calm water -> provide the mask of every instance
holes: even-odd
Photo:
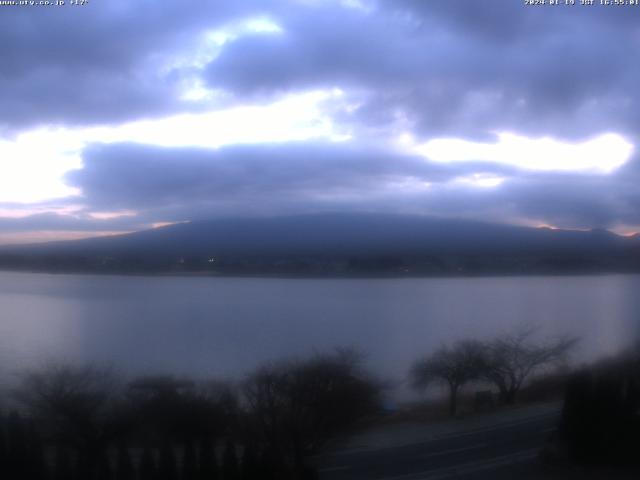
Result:
[[[464,337],[488,338],[524,322],[536,323],[544,335],[575,334],[583,338],[575,357],[588,359],[612,353],[639,337],[640,325],[640,276],[610,276],[423,279],[281,279],[144,277],[28,274],[0,272],[0,369],[5,373],[51,360],[111,363],[131,373],[167,372],[200,376],[239,376],[265,360],[354,344],[369,354],[369,365],[388,378],[403,378],[412,360],[445,342]]]

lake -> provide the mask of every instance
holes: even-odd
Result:
[[[639,338],[640,326],[640,275],[371,279],[312,279],[59,275],[0,272],[0,371],[5,374],[51,361],[65,361],[110,364],[130,374],[162,372],[203,377],[239,377],[264,361],[316,351],[321,352],[337,346],[355,346],[368,354],[368,365],[387,379],[404,379],[411,362],[444,343],[467,337],[487,339],[525,323],[536,324],[541,336],[578,335],[582,339],[573,357],[580,362],[616,352]]]

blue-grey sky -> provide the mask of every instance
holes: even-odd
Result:
[[[640,231],[640,6],[526,5],[523,0],[247,0],[241,2],[176,0],[91,0],[84,6],[0,6],[0,113],[0,243],[69,238],[136,230],[173,222],[233,215],[269,215],[338,211],[414,213],[566,228],[609,228],[622,233]]]

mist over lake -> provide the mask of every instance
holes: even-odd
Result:
[[[639,304],[640,275],[496,277],[470,278],[340,279],[316,279],[59,275],[0,272],[0,304],[3,310],[0,325],[0,375],[54,360],[113,365],[127,374],[168,373],[198,377],[238,378],[266,361],[344,346],[354,346],[366,353],[368,366],[382,377],[402,382],[412,361],[445,343],[462,338],[488,339],[525,323],[539,326],[540,336],[577,335],[581,340],[572,357],[576,362],[590,360],[618,352],[636,340],[640,331]]]

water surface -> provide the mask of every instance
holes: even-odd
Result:
[[[574,356],[579,360],[594,358],[616,352],[637,338],[640,325],[640,275],[530,277],[370,279],[304,279],[58,275],[0,272],[0,369],[7,372],[53,360],[110,363],[132,374],[159,372],[218,377],[239,377],[264,361],[352,344],[367,353],[370,366],[385,377],[403,379],[411,362],[446,342],[465,337],[488,338],[524,323],[537,324],[542,335],[579,335],[582,341]]]

